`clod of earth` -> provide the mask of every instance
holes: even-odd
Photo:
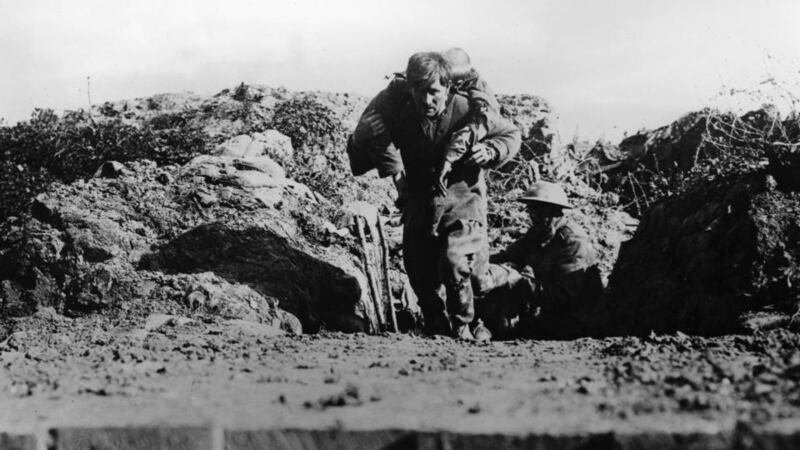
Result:
[[[792,152],[783,157],[777,157],[764,169],[699,188],[659,203],[646,212],[634,237],[623,245],[610,282],[608,296],[617,321],[611,325],[612,332],[623,334],[644,334],[650,331],[667,332],[678,330],[691,333],[716,334],[789,326],[798,309],[800,273],[800,190],[782,174],[789,170],[800,171]]]

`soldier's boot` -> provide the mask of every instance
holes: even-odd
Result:
[[[451,336],[453,333],[453,328],[449,319],[445,316],[443,312],[438,314],[430,313],[427,314],[423,311],[424,329],[424,334],[428,336],[440,335],[445,336]]]
[[[473,288],[476,295],[483,296],[499,288],[513,289],[520,282],[522,278],[517,267],[513,264],[509,263],[497,264],[492,263],[488,265],[485,271],[480,276],[473,278]]]
[[[492,335],[495,339],[502,340],[514,339],[520,337],[522,327],[521,325],[519,316],[510,316],[499,314],[490,318],[491,322],[489,325]]]
[[[472,334],[476,342],[489,342],[492,338],[492,334],[490,330],[484,325],[482,319],[478,319],[472,329]]]
[[[469,341],[476,340],[468,324],[464,324],[455,327],[453,333],[453,337],[457,339]]]

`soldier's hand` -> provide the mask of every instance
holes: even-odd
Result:
[[[438,194],[443,194],[447,191],[447,187],[448,177],[452,169],[452,164],[446,161],[445,161],[440,172],[437,177],[438,185],[436,188]]]
[[[380,114],[375,111],[366,111],[359,121],[356,127],[355,134],[361,139],[371,139],[386,133],[386,128],[384,122]]]
[[[398,194],[406,194],[408,188],[405,174],[404,170],[392,175],[392,179]]]
[[[484,167],[490,164],[495,159],[496,155],[495,150],[481,143],[473,145],[466,159],[467,163]]]
[[[528,265],[525,265],[525,266],[521,268],[520,272],[519,272],[522,277],[527,279],[530,280],[535,280],[536,276],[532,267]]]
[[[392,177],[395,187],[397,191],[397,198],[395,204],[398,209],[403,210],[405,205],[407,201],[408,193],[408,188],[405,173],[401,171]]]

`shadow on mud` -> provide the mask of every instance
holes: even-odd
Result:
[[[220,223],[209,223],[190,230],[152,253],[142,256],[138,268],[144,270],[161,271],[168,274],[212,272],[232,283],[240,283],[248,285],[263,295],[279,299],[281,308],[297,316],[302,321],[304,332],[317,332],[323,323],[330,328],[346,331],[359,331],[363,325],[354,314],[355,306],[361,296],[361,289],[356,278],[346,273],[342,269],[299,250],[296,244],[269,230],[255,227],[237,230]]]

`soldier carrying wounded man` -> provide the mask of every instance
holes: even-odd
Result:
[[[562,213],[571,206],[561,186],[541,181],[519,199],[527,207],[532,226],[521,239],[488,260],[487,199],[484,169],[501,166],[515,155],[521,142],[520,130],[499,115],[499,106],[487,83],[478,76],[463,49],[451,49],[442,53],[422,52],[411,56],[406,73],[398,75],[369,103],[347,145],[352,169],[356,176],[376,167],[380,176],[393,178],[398,191],[398,205],[404,209],[403,253],[405,268],[422,310],[426,333],[481,340],[493,338],[534,337],[568,338],[598,333],[604,318],[599,314],[603,288],[596,262],[596,254],[584,230]]]
[[[374,166],[382,177],[392,176],[404,205],[403,254],[405,269],[422,311],[426,333],[472,339],[475,334],[486,340],[485,327],[475,320],[474,289],[485,276],[488,265],[487,210],[487,189],[483,170],[504,164],[518,152],[521,141],[520,130],[496,112],[496,101],[490,95],[486,107],[474,108],[477,88],[460,93],[455,86],[470,86],[462,80],[454,81],[451,64],[438,52],[421,52],[410,56],[404,80],[396,79],[370,102],[348,142],[348,152],[354,174],[364,173]],[[476,75],[469,80],[476,86],[481,85]],[[471,69],[462,72],[477,74]],[[494,114],[491,119],[480,119]]]

